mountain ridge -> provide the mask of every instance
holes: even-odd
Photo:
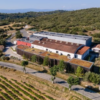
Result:
[[[56,11],[56,9],[0,9],[0,13],[9,13],[7,14],[12,13],[20,13],[33,12],[45,12]],[[71,11],[71,9],[67,10],[63,10],[66,11]],[[60,10],[60,9],[59,8],[59,10]]]

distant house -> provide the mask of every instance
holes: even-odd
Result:
[[[95,53],[100,53],[100,44],[95,45],[92,49],[92,51],[97,52]]]
[[[4,46],[2,45],[0,45],[0,51],[3,51],[4,50]]]

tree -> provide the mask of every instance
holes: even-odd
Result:
[[[26,73],[26,65],[28,65],[28,61],[22,61],[21,64],[23,67],[23,72]]]
[[[0,49],[0,56],[4,55],[3,54],[3,53]]]
[[[89,81],[95,84],[99,84],[100,82],[100,75],[96,74],[92,72],[90,74]]]
[[[71,90],[71,87],[74,85],[78,85],[80,83],[79,78],[77,78],[69,77],[67,80],[67,81],[69,85],[69,90]]]
[[[17,33],[16,31],[16,38],[22,38],[22,35],[19,30]]]
[[[54,83],[55,77],[57,73],[57,66],[52,67],[50,68],[50,72],[52,76],[51,78],[53,84]]]
[[[49,59],[47,55],[44,59],[43,64],[45,66],[47,66],[49,63]]]
[[[35,56],[37,55],[33,55],[31,58],[32,63],[33,62],[36,62],[37,57]]]
[[[78,77],[82,77],[84,73],[84,71],[82,67],[78,66],[76,70],[76,76]]]
[[[61,72],[63,72],[65,68],[65,65],[63,60],[60,60],[59,64],[58,65],[58,70]]]
[[[85,82],[86,81],[89,81],[89,78],[91,74],[91,72],[86,72],[83,78]]]
[[[99,84],[100,82],[100,75],[97,74],[92,72],[86,72],[84,76],[84,80],[87,81],[91,82],[95,84]]]
[[[23,59],[26,59],[26,57],[27,56],[23,55]]]

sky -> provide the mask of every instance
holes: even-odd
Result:
[[[46,9],[61,10],[73,10],[80,9],[89,8],[96,7],[100,7],[100,0],[0,0],[0,9]]]

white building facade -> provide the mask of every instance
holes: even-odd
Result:
[[[44,47],[40,45],[31,44],[31,48],[34,48],[42,50],[53,53],[56,53],[60,55],[63,55],[69,58],[69,59],[76,58],[80,59],[84,59],[89,55],[89,51],[91,50],[87,50],[84,54],[80,55],[82,54],[77,54],[63,51],[58,50],[50,48]]]

